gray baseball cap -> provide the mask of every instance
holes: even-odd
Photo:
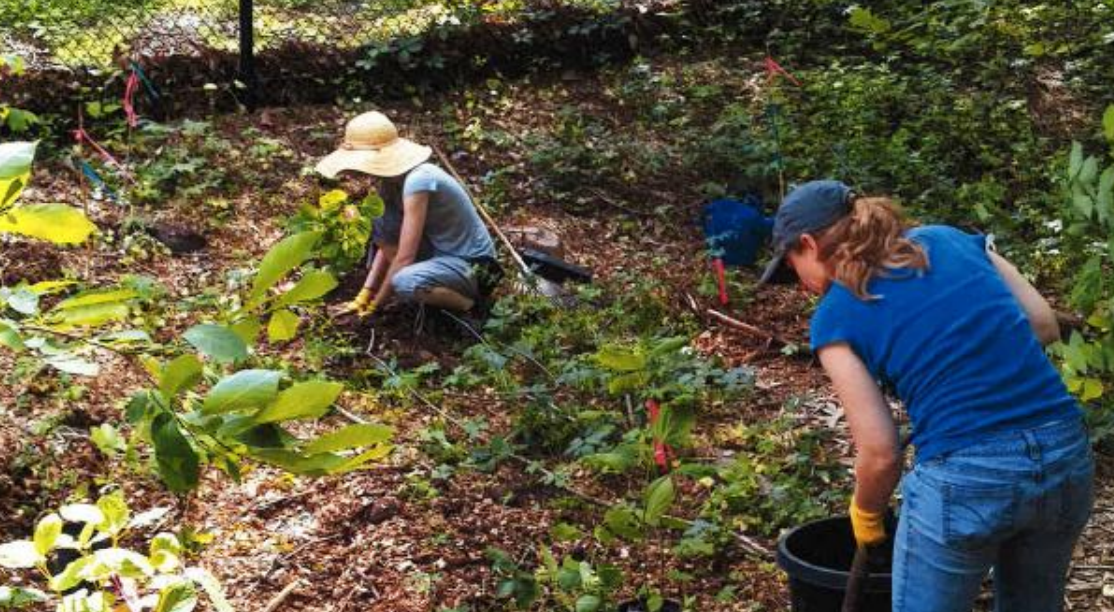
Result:
[[[813,233],[825,228],[849,214],[855,194],[849,186],[837,180],[817,180],[805,183],[790,192],[776,212],[773,230],[773,242],[774,256],[760,278],[759,284],[789,282],[797,276],[784,263],[785,254],[795,247],[802,234]]]

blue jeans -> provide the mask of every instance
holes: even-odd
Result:
[[[416,262],[398,271],[392,279],[392,285],[397,295],[403,300],[413,302],[422,302],[424,292],[437,287],[444,287],[450,289],[463,296],[475,299],[479,296],[479,288],[473,264],[462,258],[450,256],[438,256]]]
[[[918,463],[902,482],[903,504],[895,543],[893,577],[893,612],[970,612],[987,572],[992,566],[996,612],[1056,612],[1062,609],[1066,575],[1073,547],[1090,515],[1093,499],[1093,465],[1088,435],[1079,419],[1073,418],[1038,427],[992,436],[971,447]]]

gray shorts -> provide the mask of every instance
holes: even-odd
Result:
[[[477,299],[480,295],[474,267],[472,263],[462,258],[451,256],[437,256],[407,266],[395,274],[391,281],[396,294],[405,301],[421,301],[421,295],[436,287],[445,287],[471,299]]]

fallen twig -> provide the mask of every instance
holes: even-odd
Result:
[[[265,607],[263,612],[273,612],[279,608],[282,604],[302,583],[302,578],[296,578],[281,591],[272,598]]]
[[[775,342],[783,346],[796,346],[800,352],[807,353],[811,352],[807,346],[803,346],[785,339],[779,335],[762,329],[729,316],[714,309],[708,309],[707,312],[711,317],[731,327],[748,333],[754,336],[770,341]]]

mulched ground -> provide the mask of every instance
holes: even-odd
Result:
[[[418,403],[401,409],[360,397],[345,397],[345,409],[396,425],[399,450],[384,464],[338,479],[295,479],[267,468],[252,469],[238,485],[212,474],[187,506],[165,494],[147,478],[103,461],[84,435],[90,425],[119,418],[119,400],[146,383],[138,365],[109,355],[97,355],[105,374],[85,382],[81,396],[70,398],[51,376],[17,376],[11,356],[0,352],[0,368],[14,379],[0,391],[0,537],[21,537],[38,512],[61,499],[75,483],[108,476],[143,504],[174,506],[176,520],[214,536],[196,560],[219,575],[241,612],[261,611],[288,587],[281,610],[422,612],[467,605],[473,610],[504,609],[493,595],[497,584],[484,550],[497,546],[532,567],[539,542],[548,541],[551,526],[559,522],[593,523],[601,508],[543,484],[516,464],[504,464],[494,473],[461,473],[446,481],[430,480],[430,461],[414,448],[420,431],[438,416]],[[802,426],[844,428],[823,372],[808,355],[785,356],[778,342],[723,325],[705,314],[714,307],[765,332],[806,345],[808,301],[794,288],[780,288],[739,297],[723,308],[695,290],[707,266],[694,220],[700,201],[682,181],[663,181],[640,193],[659,198],[665,189],[681,222],[625,213],[612,202],[595,214],[571,214],[525,183],[515,185],[509,199],[520,204],[500,220],[508,225],[536,224],[550,228],[564,239],[567,258],[609,279],[619,272],[652,274],[666,282],[675,311],[693,311],[705,324],[694,343],[698,350],[756,370],[756,392],[735,403],[709,412],[700,423],[702,432],[738,422],[755,423],[778,416],[787,400],[802,399]],[[203,228],[208,245],[201,253],[179,257],[159,256],[134,266],[82,250],[41,252],[39,247],[4,245],[5,253],[28,253],[1,266],[5,278],[52,278],[60,269],[76,270],[82,278],[111,282],[124,273],[142,272],[159,279],[176,299],[220,283],[226,271],[260,255],[281,236],[281,220],[319,189],[308,180],[292,180],[298,168],[328,151],[329,143],[314,134],[340,133],[345,113],[333,108],[274,109],[216,120],[219,130],[234,140],[250,125],[295,150],[295,160],[270,172],[271,180],[233,197],[234,216],[227,223]],[[672,568],[697,576],[683,590],[697,597],[693,609],[706,611],[783,610],[789,606],[785,580],[770,558],[740,546],[710,561],[686,562],[661,553],[656,543],[603,550],[585,540],[557,546],[556,553],[619,564],[626,574],[626,594]],[[1068,595],[1071,610],[1114,610],[1114,464],[1103,456],[1095,518],[1081,542]],[[570,100],[621,123],[624,115],[598,93],[598,82],[577,78],[552,89],[515,87],[512,105],[491,122],[506,130],[539,128]],[[402,354],[404,366],[436,358],[451,366],[460,345],[412,332],[409,315],[398,309],[378,324],[375,354]],[[485,416],[496,430],[506,423],[511,401],[480,394],[446,398],[443,408],[462,418]],[[521,152],[489,150],[454,155],[454,161],[470,180],[495,167],[522,167]],[[38,183],[37,199],[82,200],[61,171]],[[439,119],[438,111],[402,107],[389,110],[399,123],[420,125],[428,138]],[[606,502],[616,499],[605,484],[577,476],[576,485]],[[184,207],[161,213],[169,221],[198,224],[197,211]],[[357,356],[328,365],[332,373],[374,367]],[[352,345],[363,351],[370,339],[370,326],[351,328]],[[168,337],[193,323],[186,317],[168,321],[160,334]],[[294,342],[283,355],[294,363],[305,363],[300,342]],[[28,433],[45,421],[63,423],[44,438]],[[99,221],[116,224],[119,215],[106,208],[93,210]],[[715,601],[715,595],[728,586],[737,589],[732,601]],[[755,537],[756,544],[772,550],[772,539]],[[611,194],[622,208],[631,194]]]

